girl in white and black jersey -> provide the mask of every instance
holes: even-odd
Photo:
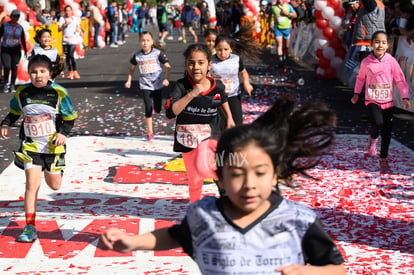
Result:
[[[37,55],[44,55],[48,57],[52,63],[52,70],[51,79],[53,80],[57,77],[59,72],[63,71],[64,65],[63,60],[60,56],[56,48],[52,47],[51,42],[51,30],[46,28],[45,29],[41,29],[36,32],[35,41],[37,42],[35,46],[30,55],[29,59]]]
[[[168,59],[163,49],[159,44],[155,44],[151,33],[146,31],[145,31],[140,34],[139,42],[142,50],[137,51],[130,60],[131,65],[125,87],[130,89],[131,85],[132,77],[137,66],[140,74],[139,87],[144,99],[145,111],[145,121],[147,128],[147,137],[148,141],[154,141],[152,114],[154,109],[156,113],[161,113],[162,103],[162,90],[164,86],[168,86],[171,67]],[[165,75],[162,66],[166,69]]]
[[[249,83],[249,76],[247,71],[244,66],[241,56],[247,56],[249,57],[257,55],[258,48],[246,34],[247,27],[243,27],[240,31],[233,36],[221,35],[217,37],[215,44],[216,53],[213,55],[210,73],[213,78],[221,80],[226,88],[226,93],[228,96],[228,101],[233,118],[236,125],[242,125],[243,121],[241,99],[241,90],[239,78],[240,78],[244,89],[250,97],[254,87]],[[237,54],[233,54],[234,50]]]

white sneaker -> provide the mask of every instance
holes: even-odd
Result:
[[[113,48],[118,48],[118,45],[114,44],[111,44],[110,47]]]
[[[164,47],[165,45],[166,47],[166,42],[164,40],[160,40],[159,43],[160,45]]]
[[[167,40],[173,40],[173,36],[169,36],[168,35]]]
[[[181,41],[183,39],[181,35],[178,39],[178,41]]]

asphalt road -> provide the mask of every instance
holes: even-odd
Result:
[[[145,127],[143,123],[143,102],[137,91],[138,85],[138,74],[136,74],[131,88],[127,89],[123,87],[130,66],[129,59],[139,47],[137,34],[129,33],[127,43],[117,48],[110,48],[87,50],[85,58],[77,62],[81,78],[77,80],[70,80],[62,78],[57,78],[56,82],[67,88],[75,108],[79,112],[79,116],[71,135],[94,135],[139,136],[145,134]],[[257,83],[256,88],[261,91],[265,90],[271,93],[276,90],[280,94],[289,94],[300,102],[319,100],[324,101],[338,113],[338,124],[337,133],[358,134],[368,134],[369,123],[364,118],[365,108],[362,101],[355,105],[351,104],[352,89],[344,86],[336,80],[313,79],[314,70],[298,62],[288,60],[285,73],[275,65],[275,58],[268,52],[264,52],[260,59],[255,61],[245,61],[247,69],[253,79],[258,75],[270,75],[268,80]],[[394,123],[393,138],[414,151],[414,115],[398,110]],[[186,46],[177,40],[167,41],[167,53],[172,67],[171,80],[177,80],[183,76],[184,68],[184,58],[182,54]],[[11,128],[9,140],[0,140],[0,174],[13,160],[13,150],[17,150],[19,141],[17,136],[19,124]],[[173,120],[167,120],[163,114],[153,116],[157,135],[173,135]],[[304,79],[306,85],[290,88],[287,84],[276,87],[271,83],[271,75],[282,75],[295,82],[299,77]],[[8,105],[12,95],[0,93],[0,119],[4,118],[8,111]],[[166,89],[165,96],[169,93]]]

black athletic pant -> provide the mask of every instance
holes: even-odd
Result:
[[[72,44],[66,44],[62,46],[65,54],[66,59],[66,63],[69,71],[73,71],[76,70],[76,63],[74,53],[75,53],[76,45]]]
[[[15,85],[15,82],[17,77],[18,65],[21,57],[21,53],[20,50],[17,52],[4,50],[4,48],[2,48],[1,55],[1,60],[3,65],[4,73],[4,80],[6,85],[7,85],[9,78],[10,72],[11,70],[11,76],[10,85]]]
[[[370,132],[371,138],[376,139],[379,135],[379,131],[381,131],[381,147],[380,158],[387,158],[389,146],[391,138],[392,124],[394,109],[395,108],[381,109],[377,104],[371,103],[367,105],[368,112],[372,125]]]
[[[162,89],[160,90],[151,91],[149,90],[141,90],[143,96],[145,108],[145,117],[147,118],[152,117],[153,106],[155,111],[155,112],[159,113],[161,112],[162,104]]]
[[[243,118],[241,100],[241,95],[236,95],[238,96],[234,96],[228,97],[228,102],[233,119],[236,125],[242,125],[243,123]]]

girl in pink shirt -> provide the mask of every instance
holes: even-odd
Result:
[[[394,108],[393,99],[393,84],[394,80],[398,87],[404,103],[404,107],[408,110],[411,106],[408,93],[409,89],[403,73],[397,61],[390,54],[386,52],[389,46],[387,34],[383,31],[378,31],[373,34],[371,41],[373,52],[361,62],[360,70],[355,84],[354,95],[351,99],[352,104],[356,104],[359,98],[360,93],[365,83],[365,101],[372,124],[368,141],[368,154],[373,155],[377,154],[376,144],[380,129],[381,132],[380,169],[385,172],[389,169],[387,159],[389,146],[391,138],[392,121]]]

